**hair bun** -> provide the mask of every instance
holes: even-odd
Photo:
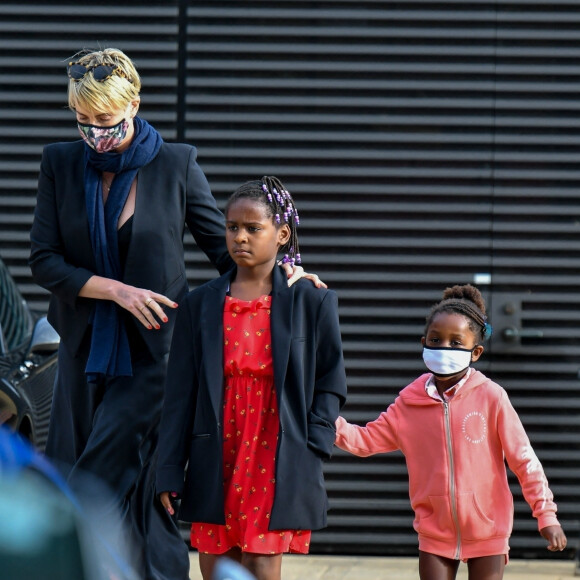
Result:
[[[446,288],[443,293],[443,300],[454,299],[462,299],[474,303],[484,316],[486,315],[485,303],[481,293],[478,289],[470,284],[464,285],[456,285]]]

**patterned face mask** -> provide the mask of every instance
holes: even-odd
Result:
[[[88,145],[98,153],[102,153],[109,152],[118,147],[125,138],[127,134],[130,122],[124,119],[115,125],[110,127],[105,127],[77,122],[78,128],[81,136]]]

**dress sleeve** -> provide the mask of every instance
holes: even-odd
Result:
[[[375,420],[368,423],[363,427],[349,423],[342,417],[338,417],[336,424],[336,436],[335,445],[339,448],[361,457],[365,457],[379,453],[391,452],[400,448],[397,438],[397,400]]]
[[[534,517],[538,520],[538,529],[553,525],[560,525],[556,516],[557,507],[553,500],[553,495],[548,486],[548,482],[541,464],[533,449],[519,417],[512,405],[506,393],[502,391],[499,404],[498,423],[499,434],[506,459],[510,468],[517,476],[525,499],[530,506]]]
[[[187,197],[186,220],[188,228],[192,234],[199,248],[203,251],[218,270],[222,274],[232,268],[234,264],[227,250],[225,239],[225,219],[223,214],[218,208],[205,175],[196,160],[197,150],[192,146],[188,162],[187,177]]]

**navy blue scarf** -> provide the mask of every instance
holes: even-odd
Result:
[[[159,133],[144,120],[134,117],[135,132],[130,146],[121,153],[98,153],[85,144],[85,172],[84,183],[90,234],[96,265],[96,275],[120,281],[122,274],[118,246],[117,228],[120,215],[129,195],[130,189],[139,169],[153,160],[158,153],[163,141]],[[132,376],[132,368],[128,337],[117,306],[113,301],[97,299],[92,321],[92,336],[91,347],[85,371],[89,380],[94,381],[100,376]],[[104,205],[101,186],[101,174],[104,170],[116,174]]]

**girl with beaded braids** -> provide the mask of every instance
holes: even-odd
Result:
[[[509,542],[513,521],[513,499],[509,488],[504,460],[518,477],[524,496],[537,520],[540,533],[548,542],[547,550],[560,551],[566,547],[566,537],[556,517],[556,506],[542,467],[532,447],[519,418],[504,389],[470,366],[481,357],[484,348],[481,343],[491,335],[491,327],[487,321],[485,304],[479,290],[469,284],[445,289],[442,301],[434,305],[428,316],[422,343],[424,361],[430,372],[422,375],[401,391],[395,401],[375,420],[363,427],[347,423],[343,417],[338,418],[335,444],[340,448],[361,457],[398,450],[405,455],[409,476],[409,495],[415,515],[414,526],[419,538],[419,571],[421,580],[450,580],[456,577],[460,561],[467,562],[469,580],[501,580],[508,558]]]
[[[327,503],[321,463],[331,456],[335,435],[334,424],[346,395],[346,382],[335,293],[300,280],[289,288],[277,259],[283,253],[282,264],[301,261],[296,230],[300,219],[291,195],[276,177],[267,176],[240,186],[226,204],[226,246],[236,266],[227,274],[189,293],[178,314],[171,348],[160,434],[160,454],[157,471],[157,493],[169,513],[174,514],[173,499],[180,497],[179,519],[192,522],[191,545],[198,550],[203,580],[210,580],[217,557],[225,554],[249,569],[258,580],[280,580],[283,552],[308,553],[311,530],[325,527]]]

